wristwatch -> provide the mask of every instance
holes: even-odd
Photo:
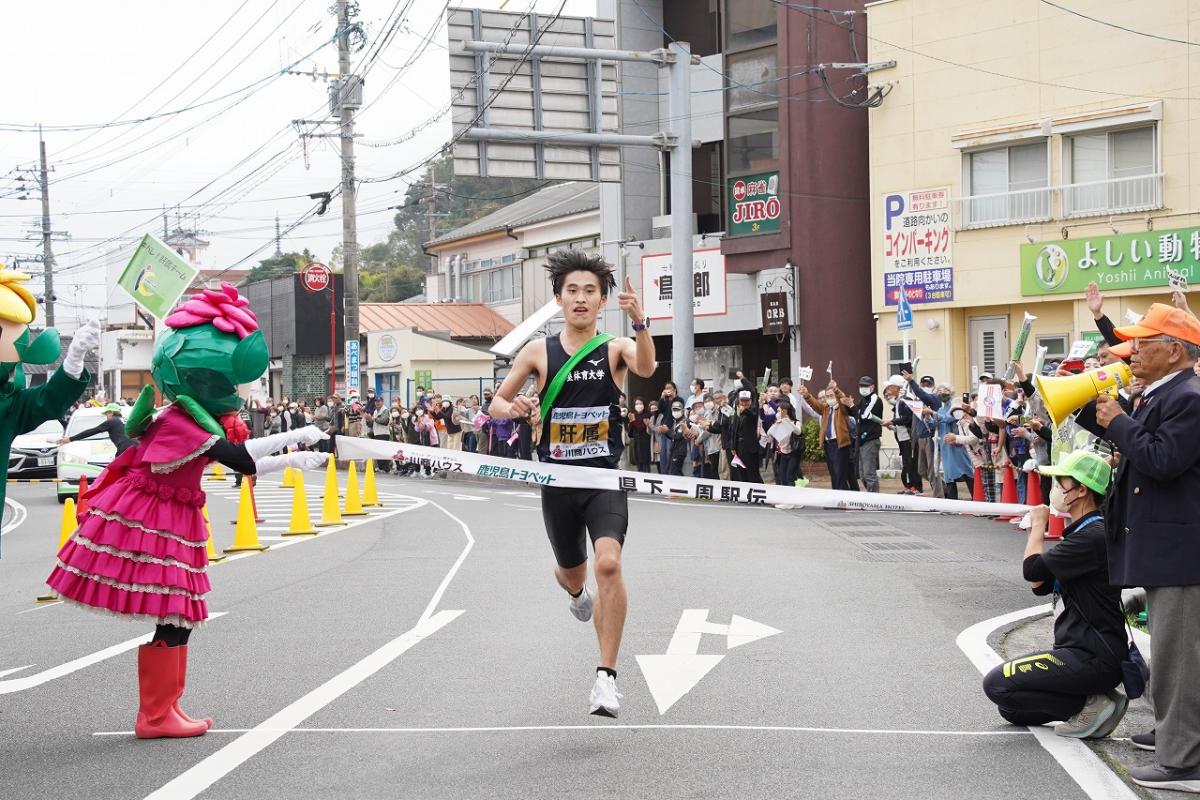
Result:
[[[642,323],[634,323],[631,328],[636,332],[640,332],[649,328],[649,318],[645,318]]]

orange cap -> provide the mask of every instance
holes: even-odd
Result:
[[[1200,320],[1188,312],[1166,304],[1156,303],[1151,305],[1148,311],[1138,324],[1114,328],[1114,332],[1120,339],[1148,338],[1160,335],[1165,335],[1200,346]],[[1123,358],[1131,354],[1130,346],[1122,344],[1110,349],[1113,354]]]

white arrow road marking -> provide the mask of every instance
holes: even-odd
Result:
[[[132,649],[149,641],[146,634],[142,634],[137,637],[29,676],[0,681],[0,695],[13,693],[30,689],[67,675]],[[209,621],[224,616],[227,612],[214,612],[209,615]]]
[[[667,654],[663,655],[638,655],[636,659],[661,715],[665,714],[670,707],[698,684],[701,679],[723,659],[724,655]]]
[[[737,615],[733,615],[727,632],[727,649],[738,647],[765,638],[782,633],[782,631],[774,628]]]
[[[734,614],[729,625],[708,621],[708,609],[687,609],[682,612],[680,620],[664,655],[637,655],[636,659],[661,715],[692,689],[723,659],[724,655],[698,655],[702,634],[726,635],[727,650],[780,633],[777,629]]]

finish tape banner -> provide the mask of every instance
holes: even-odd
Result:
[[[1023,516],[1030,508],[1024,505],[950,500],[714,480],[538,462],[527,462],[466,452],[338,435],[336,439],[337,457],[344,460],[373,459],[377,461],[393,460],[430,469],[539,486],[622,491],[666,498],[688,498],[743,505],[793,505],[798,507],[874,511],[917,511],[986,516]]]

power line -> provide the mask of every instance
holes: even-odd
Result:
[[[939,57],[874,36],[869,33],[863,33],[864,37],[879,44],[947,65],[1016,82],[1109,96],[1145,99],[1147,95],[1069,85],[1061,83],[1021,77],[992,70]],[[774,4],[787,8],[808,11],[811,7],[798,5],[782,0],[768,0]],[[819,17],[813,17],[818,23],[829,25],[837,23],[827,22]],[[1171,99],[1200,100],[1200,98],[1182,96]]]
[[[249,2],[249,0],[244,0],[214,32],[167,76],[128,107],[114,116],[112,122],[117,120],[137,107],[180,72],[186,66],[218,35],[224,30]],[[59,150],[60,157],[97,134],[100,128],[89,133],[80,139],[68,144]]]
[[[1097,24],[1145,37],[1167,42],[1192,46],[1200,46],[1200,44],[1189,40],[1177,39],[1131,28],[1122,25],[1097,18],[1048,0],[1041,0],[1042,3],[1078,17],[1085,19]]]

